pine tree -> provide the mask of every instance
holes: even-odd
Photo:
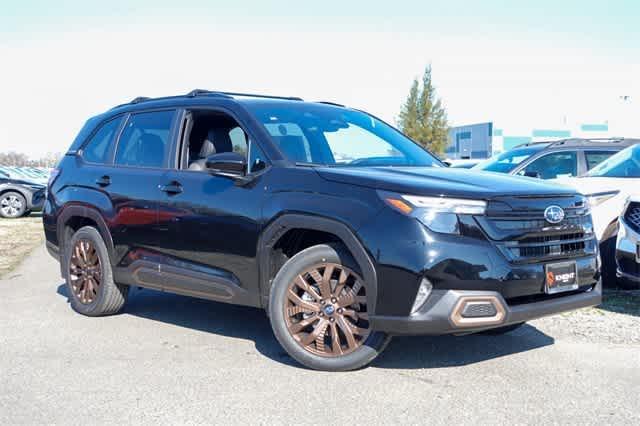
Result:
[[[438,154],[443,153],[447,145],[448,131],[448,124],[446,111],[440,99],[436,97],[435,88],[432,81],[430,64],[424,71],[421,86],[418,79],[414,80],[407,99],[400,112],[398,123],[400,128],[405,134],[431,151]]]

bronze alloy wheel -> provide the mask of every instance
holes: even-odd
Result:
[[[70,284],[73,292],[77,300],[83,304],[89,304],[93,302],[97,296],[101,282],[101,268],[99,256],[92,242],[88,240],[82,239],[76,242],[73,248],[71,256],[69,270]]]
[[[286,324],[289,332],[300,346],[313,354],[328,357],[334,357],[351,353],[363,345],[370,333],[367,310],[365,284],[361,277],[347,267],[333,263],[321,263],[307,269],[296,277],[289,285],[284,310]]]

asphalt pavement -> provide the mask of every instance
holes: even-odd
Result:
[[[201,423],[332,424],[480,424],[507,423],[640,424],[640,345],[572,339],[570,334],[547,334],[544,327],[528,325],[506,336],[488,336],[406,337],[394,339],[384,354],[368,368],[351,373],[326,373],[304,369],[287,356],[273,336],[264,311],[144,290],[134,290],[123,314],[94,319],[75,314],[69,306],[57,263],[39,247],[20,267],[0,280],[0,424],[167,424]]]

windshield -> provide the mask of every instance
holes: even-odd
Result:
[[[521,148],[516,148],[493,157],[473,167],[472,169],[503,173],[508,173],[515,169],[520,164],[531,156],[545,148],[547,144],[537,144],[537,145]]]
[[[272,103],[257,103],[246,104],[266,129],[280,149],[290,160],[301,163],[336,166],[425,166],[443,167],[439,160],[395,129],[371,116],[359,111],[321,104],[300,103],[294,106],[290,103],[282,106]]]
[[[636,178],[640,177],[640,145],[635,145],[625,149],[610,157],[589,171],[585,176],[600,177]]]

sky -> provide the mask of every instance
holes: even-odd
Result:
[[[62,2],[18,0],[1,5],[0,27],[0,151],[22,151],[35,158],[50,152],[65,151],[87,118],[138,96],[159,96],[185,93],[194,88],[300,96],[307,100],[328,100],[367,110],[393,124],[414,78],[419,77],[426,65],[431,64],[437,92],[445,104],[451,126],[491,121],[515,134],[533,126],[541,128],[557,126],[567,120],[583,122],[624,121],[625,136],[640,136],[640,70],[640,0],[598,1],[587,0],[488,1],[345,1],[325,0],[321,2],[285,1],[121,1],[97,2],[69,0]]]

